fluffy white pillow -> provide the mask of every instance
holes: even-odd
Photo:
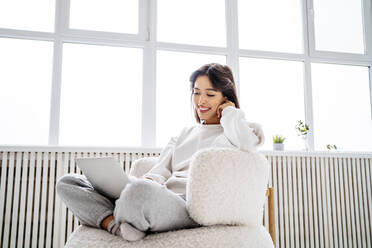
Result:
[[[189,175],[189,180],[187,186],[187,208],[190,215],[196,222],[205,226],[220,224],[257,226],[262,225],[263,212],[269,175],[269,164],[265,156],[257,152],[247,152],[229,148],[207,148],[194,154],[191,161]]]

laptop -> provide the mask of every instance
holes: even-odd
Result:
[[[78,166],[89,181],[96,190],[105,195],[111,198],[115,199],[119,198],[122,191],[125,187],[127,183],[130,183],[130,179],[123,170],[119,160],[113,157],[104,157],[100,158],[79,158],[75,159]]]

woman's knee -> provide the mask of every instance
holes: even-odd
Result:
[[[155,192],[159,190],[163,186],[159,184],[157,186],[156,183],[143,179],[145,180],[137,180],[129,184],[127,184],[125,188],[121,193],[120,197],[116,201],[115,212],[125,214],[129,212],[133,212],[142,211],[151,202],[153,197],[158,193]]]
[[[122,191],[120,197],[116,201],[116,210],[121,213],[126,212],[149,212],[155,209],[160,209],[166,207],[166,205],[170,204],[174,206],[185,206],[184,202],[181,198],[177,199],[173,193],[166,188],[166,186],[149,180],[144,179],[135,181],[127,185],[125,189]]]
[[[76,186],[74,185],[79,185],[80,182],[81,184],[81,180],[80,175],[76,174],[66,174],[58,179],[56,183],[56,190],[59,195],[65,195],[63,194],[67,191],[70,191],[72,187]]]
[[[145,180],[137,180],[127,185],[125,189],[123,190],[119,199],[121,198],[127,202],[131,202],[133,205],[133,202],[137,202],[139,204],[144,204],[146,200],[147,202],[153,196],[160,190],[162,190],[163,185],[144,179]]]
[[[130,223],[140,230],[145,231],[150,227],[149,219],[147,215],[150,211],[147,211],[154,200],[154,195],[156,198],[156,192],[162,188],[162,185],[156,183],[148,180],[137,180],[127,185],[122,192],[120,196],[116,201],[114,212],[114,216],[117,221],[122,222],[126,222]]]

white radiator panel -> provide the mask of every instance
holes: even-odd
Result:
[[[276,237],[277,247],[372,247],[371,239],[372,235],[371,224],[372,205],[371,184],[371,155],[358,157],[358,156],[288,156],[269,156],[271,167],[271,179],[270,183],[274,188],[275,193]]]
[[[1,242],[0,247],[62,247],[67,239],[68,235],[79,225],[79,222],[66,207],[56,194],[55,189],[55,184],[59,177],[68,173],[81,173],[80,169],[75,165],[74,159],[78,157],[95,157],[114,156],[119,159],[122,164],[124,169],[128,172],[133,161],[140,157],[153,156],[158,156],[158,153],[96,153],[83,152],[79,153],[75,152],[49,152],[37,151],[27,152],[23,151],[19,152],[10,152],[0,151],[1,180],[0,187],[0,238]]]

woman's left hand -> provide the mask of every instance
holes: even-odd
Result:
[[[217,109],[217,117],[220,118],[221,118],[223,109],[227,107],[227,106],[231,106],[235,107],[235,104],[232,102],[228,100],[224,101]]]

